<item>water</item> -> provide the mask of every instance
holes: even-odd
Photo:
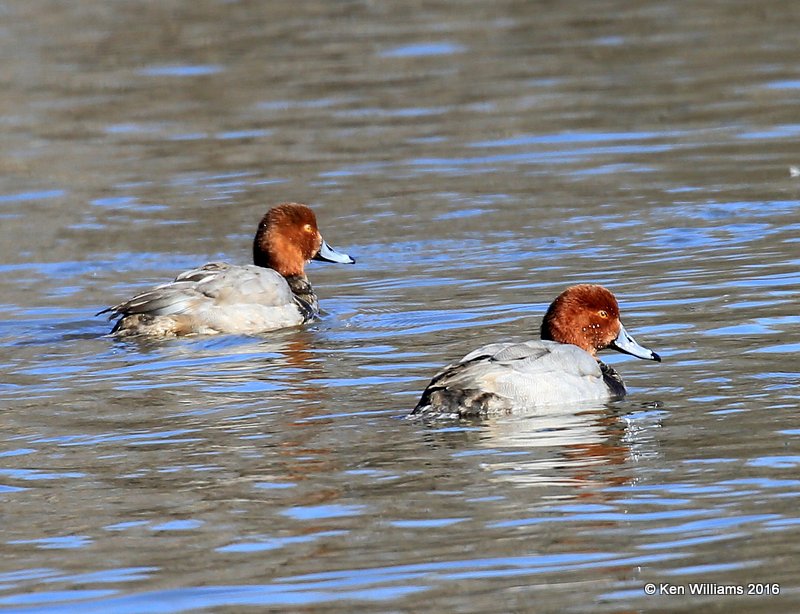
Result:
[[[157,3],[16,3],[3,7],[0,176],[0,352],[2,549],[0,607],[35,612],[235,611],[253,605],[281,610],[450,612],[692,610],[790,611],[800,605],[798,407],[800,180],[789,170],[800,165],[797,73],[799,13],[788,3],[568,2],[555,3],[174,2]],[[427,424],[404,419],[437,368],[487,341],[533,337],[546,304],[568,284],[603,282],[618,293],[627,329],[665,359],[661,365],[606,353],[631,391],[626,401],[477,421]],[[110,327],[95,311],[212,258],[246,263],[256,222],[268,206],[287,199],[312,203],[328,241],[359,259],[356,267],[311,264],[309,274],[327,313],[319,323],[266,336],[120,342],[105,336]],[[767,596],[689,594],[691,582],[775,592]],[[686,591],[685,595],[644,594],[649,582]]]

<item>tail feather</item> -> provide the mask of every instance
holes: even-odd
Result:
[[[498,413],[505,413],[511,411],[512,407],[509,400],[494,393],[476,389],[466,389],[434,386],[426,388],[416,407],[412,410],[411,415],[418,416],[457,417],[480,417]]]

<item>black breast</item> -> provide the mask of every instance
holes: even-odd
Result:
[[[305,321],[309,321],[315,319],[319,316],[319,307],[318,300],[314,292],[312,287],[305,276],[288,276],[286,280],[294,296],[295,301]]]
[[[604,382],[608,387],[615,398],[620,399],[624,398],[627,392],[621,377],[613,368],[600,361],[598,361],[603,377]]]

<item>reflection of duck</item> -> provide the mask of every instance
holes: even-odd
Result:
[[[458,471],[473,476],[478,472],[493,482],[540,488],[568,488],[546,492],[557,499],[605,501],[604,488],[630,484],[636,477],[636,465],[630,458],[658,454],[651,447],[648,425],[652,418],[623,416],[613,407],[597,400],[569,406],[552,406],[545,414],[537,410],[523,411],[462,423],[469,428],[424,429],[424,436],[438,448],[458,452],[469,450],[468,454],[457,454],[459,464],[467,465]]]
[[[595,403],[583,404],[580,408],[561,406],[555,411],[544,414],[514,414],[506,416],[499,416],[486,425],[488,437],[482,440],[483,445],[502,450],[512,455],[500,454],[484,459],[486,465],[495,475],[501,474],[516,482],[540,485],[591,482],[596,481],[591,477],[594,472],[590,467],[600,464],[614,464],[615,456],[624,459],[627,455],[624,448],[619,445],[617,429],[608,429],[609,419],[618,427],[616,418],[608,415],[607,410],[602,404]]]
[[[605,400],[624,397],[626,391],[621,378],[614,369],[597,360],[596,352],[609,347],[644,359],[660,361],[658,354],[639,345],[627,332],[620,322],[618,302],[610,291],[600,285],[576,285],[567,289],[554,300],[544,317],[541,329],[541,339],[519,343],[495,343],[476,349],[457,362],[447,366],[433,378],[412,414],[421,415],[460,416],[481,415],[527,409],[545,405],[567,404],[587,400]]]
[[[110,312],[110,317],[122,316],[111,332],[119,336],[140,335],[162,336],[227,333],[254,334],[297,325],[317,317],[319,310],[317,298],[305,275],[305,264],[312,259],[342,263],[354,263],[353,258],[332,249],[323,239],[317,227],[315,215],[309,207],[295,203],[286,203],[270,209],[260,222],[253,244],[254,265],[233,265],[226,263],[210,263],[196,269],[182,273],[173,281],[137,295],[130,299],[100,312]]]

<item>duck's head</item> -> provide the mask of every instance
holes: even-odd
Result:
[[[306,263],[313,259],[330,262],[351,264],[356,261],[348,255],[336,251],[324,240],[317,226],[315,214],[308,206],[297,203],[285,203],[274,207],[266,213],[259,224],[253,243],[253,254],[254,264],[273,269],[285,277],[298,275],[303,277]]]
[[[556,298],[546,312],[541,327],[541,338],[567,344],[576,345],[596,357],[598,351],[609,348],[644,359],[661,362],[660,356],[651,350],[640,345],[627,332],[621,322],[618,303],[612,292],[600,285],[583,284],[569,287]]]

